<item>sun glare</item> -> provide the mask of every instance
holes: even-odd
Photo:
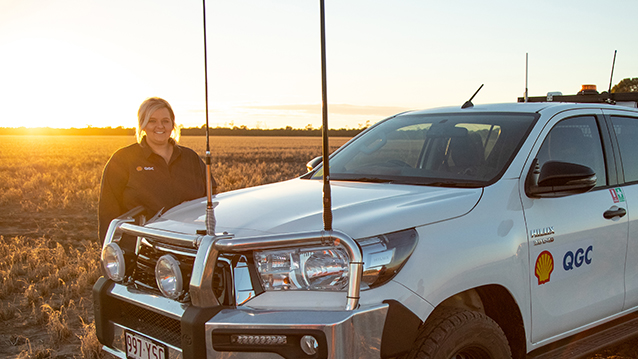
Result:
[[[80,128],[89,126],[98,127],[135,126],[137,108],[143,99],[136,95],[143,92],[144,85],[131,73],[102,55],[69,43],[51,39],[31,38],[5,45],[5,53],[18,54],[4,59],[5,65],[0,71],[4,82],[12,84],[11,88],[0,87],[0,96],[3,100],[3,115],[0,119],[0,127],[23,127]]]

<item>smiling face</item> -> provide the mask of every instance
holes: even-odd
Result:
[[[147,141],[157,145],[166,145],[174,127],[174,124],[170,116],[169,110],[166,108],[161,108],[152,113],[146,125],[143,129],[146,133],[147,137]]]

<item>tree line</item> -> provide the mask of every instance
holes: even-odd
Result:
[[[131,136],[135,135],[135,128],[130,128],[118,127],[114,128],[110,127],[101,128],[97,127],[77,128],[60,129],[58,128],[28,128],[24,127],[12,128],[8,128],[0,127],[0,135],[40,135],[59,136],[68,135],[91,136]],[[302,129],[295,129],[289,126],[285,128],[275,129],[253,129],[242,126],[238,127],[226,128],[222,127],[210,128],[209,132],[211,136],[321,136],[321,129],[308,128]],[[328,132],[329,136],[336,137],[353,137],[360,133],[363,129],[345,129],[330,129]],[[181,128],[180,132],[181,136],[204,136],[206,133],[205,125],[199,128]]]
[[[226,128],[222,127],[210,128],[210,135],[213,136],[321,136],[321,129],[308,128],[302,129],[296,129],[289,126],[285,128],[273,129],[260,129],[248,128],[245,126],[238,127]],[[353,137],[360,133],[363,129],[329,129],[328,134],[333,137]],[[203,126],[199,128],[181,128],[181,136],[205,136],[207,127]]]

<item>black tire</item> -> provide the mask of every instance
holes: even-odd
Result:
[[[504,333],[497,323],[483,313],[453,308],[437,308],[421,328],[412,350],[408,355],[407,359],[508,359],[512,357],[508,341]]]

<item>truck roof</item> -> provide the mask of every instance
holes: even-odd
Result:
[[[481,112],[501,112],[524,113],[536,113],[541,111],[550,109],[554,111],[558,111],[577,108],[614,108],[616,109],[621,108],[625,109],[625,107],[621,107],[604,103],[585,103],[563,102],[544,102],[537,101],[524,103],[522,102],[487,104],[481,104],[463,109],[459,106],[443,107],[424,110],[419,110],[408,112],[411,114],[423,114],[448,113]]]
[[[622,105],[636,108],[638,105],[638,92],[610,93],[606,92],[599,93],[593,90],[593,93],[588,93],[583,91],[576,95],[563,95],[559,93],[549,93],[545,96],[528,97],[526,102],[532,102],[536,103],[541,102],[558,102],[581,103],[596,103],[600,104],[605,103]],[[517,102],[525,102],[525,97],[518,97]]]

